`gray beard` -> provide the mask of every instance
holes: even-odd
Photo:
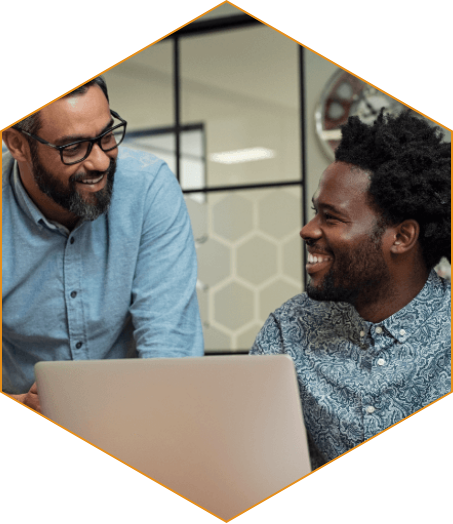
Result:
[[[94,202],[91,203],[84,200],[77,190],[77,181],[88,176],[79,172],[71,176],[66,186],[58,179],[45,170],[36,155],[35,153],[32,157],[33,171],[34,178],[40,190],[57,204],[73,214],[77,217],[84,220],[93,221],[103,214],[108,212],[110,205],[113,192],[114,175],[116,170],[116,160],[112,159],[106,174],[107,180],[105,187],[99,191],[93,194]],[[96,171],[91,171],[89,177],[95,179],[102,175],[102,172]]]

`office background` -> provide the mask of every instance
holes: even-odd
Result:
[[[311,216],[310,201],[323,171],[332,160],[316,132],[315,112],[328,85],[343,70],[226,3],[173,35],[143,51],[105,73],[112,108],[128,121],[127,146],[150,151],[167,161],[180,183],[185,196],[195,236],[199,267],[197,291],[203,325],[206,353],[222,354],[248,351],[268,315],[285,301],[305,289],[305,251],[298,231]]]
[[[330,80],[342,72],[337,66],[227,4],[219,7],[173,35],[136,55],[106,73],[112,107],[129,121],[127,146],[150,151],[165,159],[178,178],[185,196],[196,240],[199,269],[197,289],[207,354],[247,352],[268,315],[288,299],[305,289],[305,251],[298,232],[311,215],[310,201],[322,173],[332,160],[316,133],[315,111]]]

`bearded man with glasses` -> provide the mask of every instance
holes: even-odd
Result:
[[[177,357],[201,355],[203,351],[202,331],[195,289],[197,274],[196,256],[189,218],[179,185],[165,163],[151,155],[118,147],[124,139],[127,122],[110,108],[106,83],[100,76],[3,132],[3,139],[10,153],[3,154],[3,224],[2,323],[3,391],[35,409],[40,409],[34,378],[34,364],[41,360],[99,359],[133,357]]]

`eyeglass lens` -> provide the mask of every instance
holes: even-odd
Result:
[[[73,145],[64,149],[62,154],[63,162],[71,164],[83,160],[87,155],[88,149],[90,145],[90,141],[85,141]],[[98,143],[99,143],[103,151],[109,151],[116,148],[121,142],[123,138],[125,130],[124,126],[122,126],[103,136]]]

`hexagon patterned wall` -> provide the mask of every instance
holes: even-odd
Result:
[[[204,203],[187,195],[186,200],[196,240],[199,268],[198,294],[205,338],[205,348],[208,352],[244,350],[250,349],[259,330],[270,313],[303,289],[302,242],[299,236],[302,220],[301,187],[249,190],[213,193],[208,194]]]

